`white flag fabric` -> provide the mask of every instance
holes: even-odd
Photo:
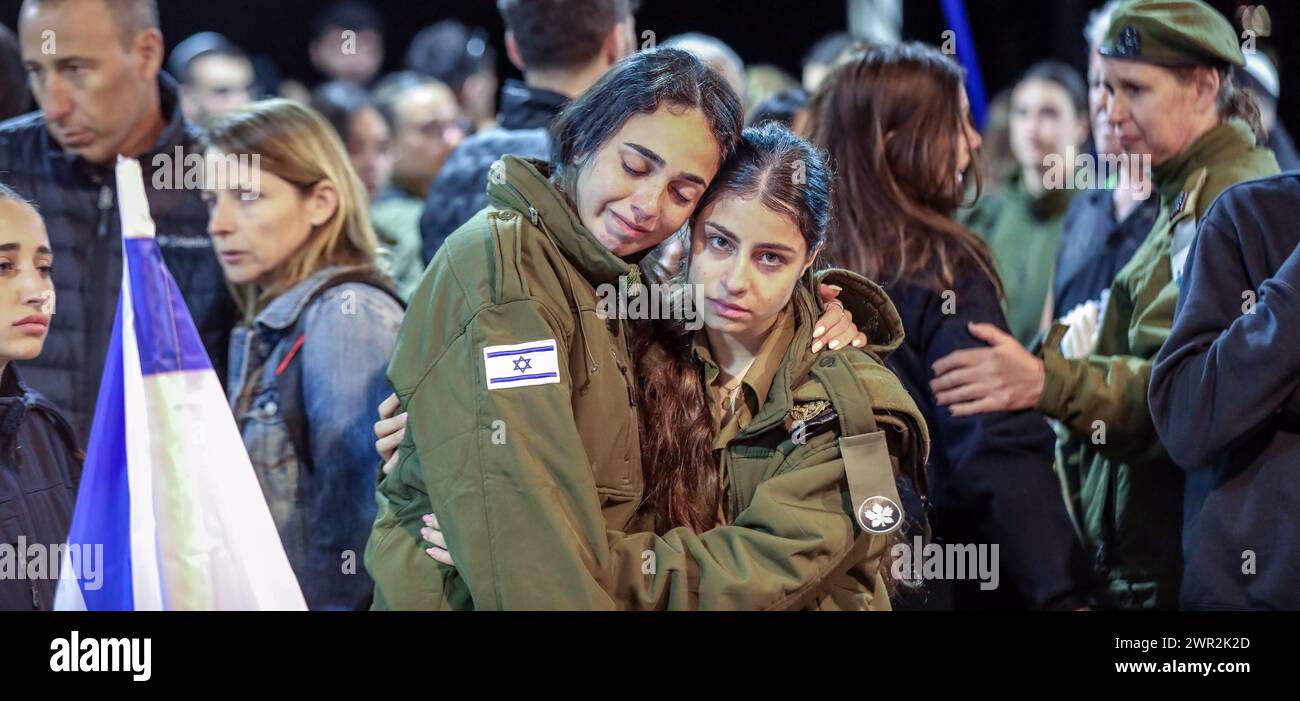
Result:
[[[116,174],[124,253],[121,294],[56,596],[55,608],[66,610],[304,610],[306,604],[279,537],[223,391],[184,302],[159,250],[138,161],[119,157]],[[96,579],[81,577],[75,554],[103,552]]]

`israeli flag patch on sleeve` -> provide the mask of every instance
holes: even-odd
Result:
[[[483,349],[486,379],[489,390],[556,383],[560,382],[557,345],[555,339],[549,339],[513,345],[488,346]]]

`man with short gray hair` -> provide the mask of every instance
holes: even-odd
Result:
[[[82,446],[87,444],[121,287],[122,245],[113,166],[119,154],[140,159],[147,183],[166,183],[168,187],[152,186],[147,193],[163,257],[176,280],[218,375],[224,378],[230,333],[237,315],[206,232],[207,212],[197,189],[184,189],[185,178],[169,177],[186,164],[182,154],[197,149],[196,136],[179,108],[175,82],[162,71],[163,43],[155,0],[24,0],[18,24],[23,61],[39,111],[0,124],[0,179],[36,204],[45,217],[58,267],[52,273],[59,302],[43,355],[24,368],[28,382],[65,410]]]

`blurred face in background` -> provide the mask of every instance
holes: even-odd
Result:
[[[372,199],[388,185],[393,171],[393,140],[388,124],[377,109],[368,106],[357,111],[350,120],[345,145],[350,161]]]
[[[1088,74],[1089,100],[1090,119],[1093,139],[1098,153],[1104,155],[1120,155],[1122,150],[1118,136],[1109,120],[1108,98],[1102,76],[1102,64],[1100,55],[1094,48],[1090,55]]]
[[[314,66],[329,79],[347,80],[361,86],[368,86],[382,67],[385,48],[382,33],[372,29],[357,31],[344,28],[330,28],[314,40],[310,47],[310,55]]]
[[[459,103],[467,118],[478,128],[488,128],[497,119],[497,96],[499,84],[494,65],[486,61],[484,66],[479,70],[465,79],[459,91]]]
[[[1076,150],[1087,139],[1088,121],[1074,107],[1068,92],[1055,82],[1043,79],[1028,79],[1017,85],[1012,94],[1010,121],[1010,139],[1013,153],[1023,172],[1038,173],[1046,169],[1045,159],[1050,155],[1065,155],[1071,149]]]
[[[158,109],[158,78],[163,58],[162,34],[155,29],[138,30],[131,38],[124,37],[118,22],[103,0],[65,0],[61,2],[25,3],[19,19],[22,58],[28,73],[30,88],[45,117],[47,131],[62,148],[94,164],[111,164],[118,154],[136,156],[150,148],[165,125]]]
[[[415,86],[404,92],[392,107],[395,116],[394,141],[396,148],[396,160],[393,166],[393,181],[416,196],[423,197],[453,149],[465,138],[467,128],[454,93],[444,85],[438,83]]]
[[[255,72],[250,61],[244,57],[215,54],[201,55],[191,62],[189,68],[189,81],[181,86],[182,105],[189,120],[199,124],[205,124],[211,120],[248,104],[254,97]]]
[[[41,218],[31,206],[0,196],[0,369],[10,360],[29,360],[38,356],[42,349],[54,309],[54,286],[51,277],[53,258],[46,230]]]

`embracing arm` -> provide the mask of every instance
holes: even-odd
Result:
[[[1081,358],[1066,358],[1060,353],[1055,332],[1050,334],[1041,352],[1044,370],[1043,390],[1035,406],[1039,411],[1060,421],[1074,433],[1093,444],[1098,452],[1110,459],[1124,462],[1145,461],[1165,454],[1151,419],[1147,396],[1155,352],[1168,338],[1177,291],[1176,283],[1170,281],[1159,293],[1159,298],[1138,312],[1141,318],[1129,319],[1135,311],[1126,290],[1118,284],[1114,285],[1101,324],[1098,343],[1092,354]],[[1134,354],[1134,348],[1151,349],[1148,356]]]
[[[865,560],[873,536],[863,531],[855,521],[838,441],[832,433],[825,433],[797,448],[756,490],[750,503],[732,523],[699,534],[686,527],[675,528],[660,536],[650,533],[610,533],[610,592],[621,609],[715,610],[720,609],[759,610],[797,608],[817,593],[826,580]]]
[[[1032,410],[998,411],[963,416],[936,405],[931,433],[936,436],[936,451],[943,455],[946,474],[934,473],[935,491],[959,495],[960,503],[971,505],[986,541],[1000,544],[1009,575],[1036,608],[1075,603],[1086,584],[1083,575],[1083,554],[1062,499],[1058,480],[1053,471],[1055,437],[1045,420]],[[926,366],[932,368],[943,358],[983,347],[983,342],[969,331],[970,325],[988,325],[1007,335],[1005,318],[994,287],[983,278],[973,278],[958,291],[956,305],[948,308],[955,313],[945,313],[941,298],[932,295],[925,318],[922,344]]]
[[[787,442],[769,458],[764,458],[765,471],[748,504],[730,524],[700,532],[680,526],[662,534],[609,532],[609,591],[620,608],[685,610],[708,609],[782,609],[802,607],[826,591],[828,580],[872,559],[884,547],[885,539],[863,532],[856,523],[847,473],[853,474],[861,492],[896,497],[894,476],[899,464],[922,465],[928,448],[924,427],[917,424],[919,414],[900,386],[896,394],[881,393],[888,409],[877,417],[885,429],[841,440],[837,431],[826,431]],[[446,565],[455,564],[439,531],[442,519],[433,519],[424,536],[435,546],[429,554]],[[912,409],[891,404],[902,396]],[[887,375],[882,366],[872,368]]]

